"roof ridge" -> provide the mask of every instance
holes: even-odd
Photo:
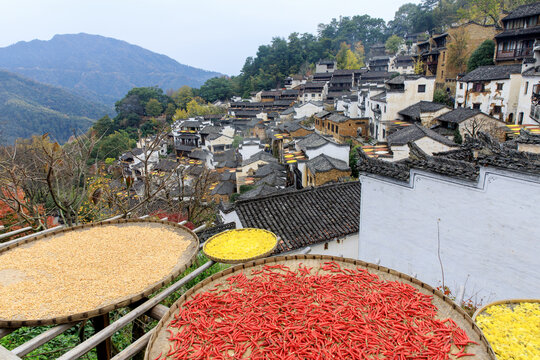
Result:
[[[343,187],[350,186],[354,184],[359,183],[359,181],[351,181],[349,182],[337,183],[327,184],[315,187],[312,186],[301,189],[297,191],[274,194],[267,195],[253,199],[240,200],[235,203],[235,206],[243,204],[243,203],[264,200],[271,197],[297,196],[309,192],[315,192],[324,190],[331,187]]]

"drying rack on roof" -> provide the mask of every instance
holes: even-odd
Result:
[[[96,333],[59,357],[60,360],[73,360],[81,358],[94,349],[96,349],[97,360],[125,360],[133,358],[142,352],[146,347],[154,329],[145,333],[135,321],[142,316],[148,316],[158,321],[169,312],[169,308],[161,303],[173,293],[183,291],[185,285],[216,263],[211,259],[181,279],[150,298],[145,297],[130,306],[130,311],[112,323],[109,323],[109,312],[92,318]],[[20,360],[28,354],[84,321],[85,320],[57,325],[45,331],[10,351],[0,345],[0,360]],[[116,355],[112,356],[111,337],[116,333],[133,322],[132,335],[140,334],[141,336],[132,338],[132,343]],[[0,244],[0,249],[9,246],[23,242],[31,238],[64,228],[60,226],[14,239]],[[32,230],[31,228],[24,228],[0,235],[0,240],[8,238]],[[206,224],[194,229],[194,233],[203,235],[205,237],[213,232],[212,228],[206,229]],[[0,339],[19,329],[17,328],[0,328]],[[231,223],[215,227],[217,231],[232,227]],[[106,222],[119,219],[124,216],[118,216],[102,221]],[[301,252],[308,253],[311,249],[308,247]],[[181,221],[178,225],[184,225],[188,221]],[[140,220],[150,216],[144,215]],[[162,217],[162,222],[168,219]],[[203,249],[201,245],[199,250]]]

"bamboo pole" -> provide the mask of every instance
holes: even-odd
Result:
[[[56,326],[44,332],[14,349],[11,352],[16,355],[22,357],[26,355],[57,336],[63,333],[77,324],[78,323],[69,323]]]
[[[26,227],[8,232],[6,233],[0,234],[0,240],[28,231],[33,230],[33,228],[29,226],[30,227]],[[2,228],[1,230],[3,230],[3,226]]]

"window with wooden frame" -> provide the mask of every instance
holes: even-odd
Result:
[[[502,91],[503,89],[504,84],[502,83],[497,83],[497,91]]]

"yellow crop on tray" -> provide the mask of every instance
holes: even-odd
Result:
[[[276,245],[276,239],[274,233],[259,229],[239,229],[232,230],[219,234],[212,238],[205,244],[204,249],[205,253],[211,257],[229,260],[246,259],[259,256],[271,250]]]
[[[517,304],[513,309],[507,304],[490,306],[485,310],[484,314],[478,315],[476,319],[477,324],[482,330],[485,336],[490,343],[497,356],[498,360],[536,360],[540,359],[540,303],[524,303]]]

